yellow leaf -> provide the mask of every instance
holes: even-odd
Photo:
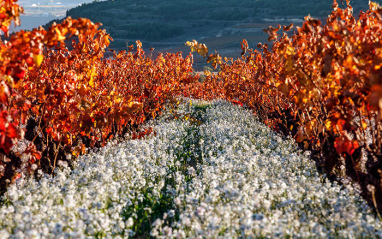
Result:
[[[288,46],[286,52],[287,55],[289,56],[294,54],[295,50],[292,46]]]
[[[3,78],[8,85],[13,88],[14,86],[14,81],[12,77],[8,75],[5,75]],[[2,85],[2,89],[6,89],[3,87]],[[1,91],[2,92],[5,90]]]
[[[361,121],[362,125],[362,126],[364,130],[367,129],[367,125],[368,126],[366,122],[363,120]]]
[[[57,35],[57,36],[56,40],[59,41],[63,41],[67,38],[66,37],[62,35],[62,34],[58,28],[56,28],[54,29]]]
[[[34,63],[38,66],[40,66],[43,60],[44,56],[40,54],[38,55],[34,55],[33,57]]]
[[[94,87],[94,81],[92,75],[91,78],[89,82],[89,85],[92,87]]]
[[[326,120],[325,122],[325,126],[327,130],[331,130],[332,128],[332,124],[330,120]]]
[[[93,66],[90,72],[90,78],[89,85],[92,87],[94,87],[94,78],[92,77],[96,76],[96,68],[94,67]]]
[[[72,153],[76,158],[79,154],[80,153],[76,150],[75,149]]]
[[[122,100],[123,98],[119,96],[120,97],[116,97],[115,100],[115,101],[118,105]]]

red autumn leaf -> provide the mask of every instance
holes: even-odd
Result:
[[[359,144],[356,140],[352,140],[346,137],[345,137],[336,138],[336,139],[334,143],[334,146],[338,154],[346,153],[350,155],[352,155],[357,148],[359,148]]]
[[[241,102],[237,100],[232,100],[231,102],[236,105],[238,105],[243,106],[242,102]]]
[[[16,124],[10,123],[9,124],[7,128],[6,133],[7,137],[12,138],[18,138],[19,136],[19,131],[15,125]]]
[[[17,68],[15,71],[14,76],[16,78],[16,82],[19,80],[23,79],[25,75],[25,69],[21,68]]]

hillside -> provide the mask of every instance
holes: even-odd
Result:
[[[258,42],[265,42],[268,36],[261,30],[271,25],[286,24],[293,21],[296,25],[301,24],[303,17],[309,14],[314,17],[324,18],[331,12],[332,0],[317,1],[311,0],[244,0],[239,2],[235,0],[222,0],[208,1],[195,0],[191,1],[185,0],[165,0],[161,1],[147,0],[132,0],[128,1],[114,0],[115,1],[97,2],[82,5],[67,11],[67,16],[74,18],[83,17],[88,18],[94,22],[101,22],[106,30],[114,39],[110,47],[117,50],[126,49],[126,44],[132,44],[138,39],[142,41],[145,51],[152,47],[161,52],[189,51],[187,47],[183,46],[184,41],[195,39],[207,44],[211,50],[216,49],[225,56],[236,57],[240,55],[240,43],[243,38],[247,39],[251,47],[255,47]],[[351,3],[354,8],[354,12],[358,15],[359,11],[368,9],[368,0],[356,0]]]

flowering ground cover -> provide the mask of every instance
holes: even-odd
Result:
[[[382,224],[359,195],[357,187],[348,182],[343,185],[332,183],[318,173],[307,152],[300,151],[292,139],[282,138],[260,123],[249,111],[224,101],[205,102],[184,100],[177,109],[168,109],[160,118],[148,123],[147,127],[152,127],[156,133],[141,139],[127,140],[119,144],[111,142],[105,147],[90,152],[79,159],[72,170],[63,164],[54,178],[43,174],[40,180],[22,180],[8,189],[0,208],[0,238],[123,238],[132,237],[145,238],[149,237],[166,238],[283,238],[287,237],[356,238],[382,238]]]

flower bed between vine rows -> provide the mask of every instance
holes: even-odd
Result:
[[[359,195],[357,187],[346,182],[341,186],[325,179],[325,175],[319,175],[307,152],[300,152],[293,140],[280,137],[258,121],[249,111],[224,101],[207,102],[186,100],[176,109],[168,109],[161,117],[148,123],[147,127],[153,127],[155,133],[141,139],[127,140],[119,144],[110,143],[106,146],[80,157],[72,171],[63,164],[54,177],[44,174],[39,182],[33,179],[24,182],[22,178],[8,189],[0,209],[0,238],[85,238],[89,236],[100,238],[125,238],[136,236],[163,238],[186,238],[284,237],[288,236],[299,237],[382,237],[382,225]]]

